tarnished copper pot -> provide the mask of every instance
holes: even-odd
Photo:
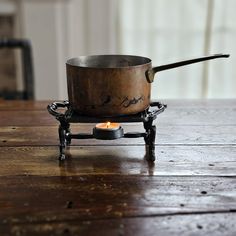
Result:
[[[181,66],[202,61],[223,57],[227,57],[230,55],[222,54],[215,55],[188,60],[166,65],[156,67],[152,67],[151,59],[145,57],[125,55],[106,55],[84,56],[70,59],[66,62],[68,94],[70,104],[73,110],[80,114],[92,116],[115,116],[133,114],[143,111],[149,106],[151,94],[151,81],[152,83],[156,72]]]

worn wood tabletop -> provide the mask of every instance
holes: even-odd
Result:
[[[122,139],[110,141],[92,140],[72,140],[69,158],[63,162],[58,162],[58,122],[47,112],[46,107],[49,102],[0,102],[0,235],[146,235],[236,235],[236,100],[187,100],[177,101],[165,101],[169,105],[164,113],[160,114],[155,122],[157,127],[156,148],[156,163],[150,163],[145,160],[145,148],[143,139]],[[74,124],[72,128],[77,132],[91,132],[93,125],[89,124]],[[139,131],[143,129],[141,123],[126,124],[124,126],[126,131]]]

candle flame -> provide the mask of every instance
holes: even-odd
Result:
[[[107,121],[106,126],[108,129],[111,123],[109,122],[108,123]]]

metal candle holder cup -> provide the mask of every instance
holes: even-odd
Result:
[[[96,124],[96,125],[93,129],[93,134],[96,139],[109,140],[117,139],[123,137],[124,134],[123,129],[120,125],[121,124],[108,122],[106,123],[100,123]]]
[[[93,134],[96,139],[107,140],[112,140],[122,138],[124,136],[124,132],[122,127],[119,127],[119,129],[113,130],[111,130],[99,129],[95,127],[93,129]]]

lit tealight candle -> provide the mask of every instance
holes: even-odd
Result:
[[[93,134],[96,139],[110,140],[115,139],[121,138],[124,136],[123,129],[120,125],[119,123],[115,123],[107,122],[105,123],[100,123],[96,124],[96,125],[93,130]]]
[[[115,123],[108,122],[104,123],[100,123],[96,124],[96,129],[107,130],[118,130],[120,128],[120,124],[119,123]]]

